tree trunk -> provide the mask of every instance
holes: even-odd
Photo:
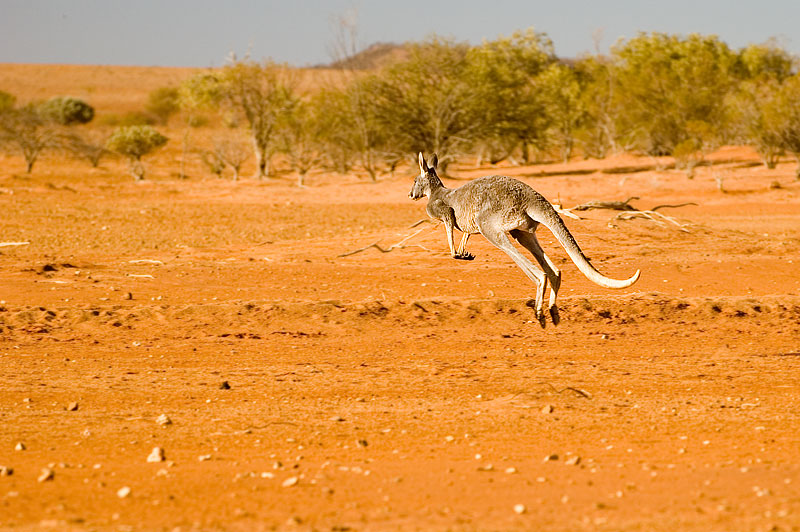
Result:
[[[187,125],[185,129],[183,137],[181,158],[180,165],[180,179],[185,179],[188,177],[185,172],[185,163],[188,151],[190,131],[190,126]]]
[[[304,184],[306,173],[305,171],[300,171],[298,174],[298,186],[302,188],[306,186]]]

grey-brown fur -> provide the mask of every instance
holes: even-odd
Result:
[[[556,211],[544,197],[525,183],[509,177],[496,175],[479,178],[456,189],[446,189],[436,172],[438,159],[435,153],[427,164],[420,152],[419,157],[420,171],[408,196],[415,200],[428,196],[427,214],[433,218],[441,220],[444,224],[451,253],[454,258],[470,260],[474,257],[465,250],[470,235],[480,233],[509,256],[537,286],[535,309],[537,318],[544,327],[543,301],[546,289],[550,285],[549,312],[554,325],[559,321],[556,299],[561,282],[561,273],[543,251],[535,235],[538,225],[543,224],[553,233],[581,272],[592,282],[607,288],[625,288],[637,281],[640,272],[625,280],[616,280],[603,276],[591,265]],[[511,244],[510,236],[529,251],[540,265],[541,270]],[[453,228],[463,232],[461,243],[455,248]]]

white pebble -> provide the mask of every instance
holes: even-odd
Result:
[[[515,504],[513,508],[515,513],[520,514],[524,514],[527,510],[526,506],[523,504]]]
[[[120,498],[124,498],[128,497],[131,493],[131,488],[127,486],[120,488],[117,492],[117,496]]]
[[[290,487],[294,486],[298,483],[299,479],[295,476],[296,477],[290,477],[283,481],[282,486],[285,487]]]
[[[149,455],[148,454],[147,461],[149,463],[154,463],[161,462],[165,460],[165,454],[163,449],[159,447],[154,447]]]

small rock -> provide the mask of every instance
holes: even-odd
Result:
[[[357,447],[367,448],[368,444],[367,440],[363,439],[359,439],[356,443]]]
[[[513,508],[514,512],[521,515],[522,514],[526,513],[527,509],[525,505],[523,504],[515,504]]]
[[[581,461],[581,460],[580,456],[575,455],[570,457],[566,459],[565,464],[568,465],[579,465]]]
[[[6,466],[0,466],[0,477],[5,476],[9,476],[13,475],[14,469]]]
[[[18,442],[15,447],[15,450],[18,451],[23,451],[27,449],[27,448],[24,443],[20,442]]]
[[[133,300],[133,296],[131,292],[127,292],[124,297],[125,300]]]
[[[479,471],[484,471],[488,472],[489,471],[493,471],[494,468],[492,464],[486,464],[478,468]]]
[[[449,442],[447,443],[453,442],[455,438],[451,435],[449,435],[445,437],[445,441]]]
[[[509,474],[513,474],[517,473],[517,469],[514,467],[510,467],[505,470],[505,473]]]
[[[205,455],[201,455],[198,457],[198,461],[206,461],[211,460],[212,456],[211,454],[207,454]]]
[[[287,525],[290,526],[294,526],[298,525],[302,523],[302,521],[299,517],[295,516],[291,516],[287,521]]]
[[[557,461],[559,458],[558,454],[550,454],[546,456],[543,461],[546,462],[553,461]]]
[[[49,468],[43,468],[37,480],[41,483],[42,482],[51,481],[54,479],[55,475],[53,470]]]
[[[285,487],[290,487],[294,486],[298,483],[299,479],[295,476],[296,477],[290,477],[283,481],[282,486]]]
[[[231,389],[231,387],[228,381],[223,381],[219,386],[220,389],[227,390]]]
[[[541,410],[541,413],[545,414],[549,414],[553,412],[554,411],[554,407],[553,406],[548,404],[549,405],[545,405]]]
[[[131,493],[131,488],[127,486],[124,486],[117,491],[117,496],[120,498],[124,498],[128,497]]]
[[[149,455],[148,454],[147,461],[149,463],[154,463],[163,462],[165,459],[165,454],[163,449],[159,447],[154,447]]]
[[[344,421],[344,417],[343,419],[342,417],[337,415],[330,418],[330,421],[336,422],[340,422]]]
[[[171,419],[165,414],[160,414],[156,419],[156,423],[163,426],[171,425],[172,423]]]
[[[73,402],[69,403],[66,409],[68,411],[77,411],[79,407],[79,404],[76,402]]]

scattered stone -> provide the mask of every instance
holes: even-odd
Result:
[[[23,451],[27,449],[27,448],[24,443],[20,442],[18,442],[15,447],[15,450],[18,451]]]
[[[55,476],[54,471],[50,468],[43,468],[37,480],[41,483],[44,482],[53,480]]]
[[[154,447],[149,455],[148,454],[147,461],[149,463],[156,463],[165,461],[165,455],[164,450],[160,447]]]
[[[575,455],[570,457],[565,460],[565,464],[575,466],[580,464],[581,460],[580,456]]]
[[[357,447],[359,447],[366,448],[368,445],[368,443],[366,439],[358,439],[356,443]]]
[[[522,514],[526,513],[527,509],[525,505],[523,504],[515,504],[513,508],[514,512],[521,515]]]
[[[283,481],[282,486],[285,487],[291,487],[297,485],[298,481],[299,481],[298,477],[294,476],[295,477],[290,477]]]
[[[227,390],[231,389],[231,387],[228,381],[223,381],[219,386],[219,388],[223,390]]]
[[[449,435],[445,437],[445,441],[449,442],[447,443],[453,442],[455,438],[451,435]]]
[[[517,473],[517,469],[514,467],[510,467],[505,470],[505,473],[509,474],[513,474]]]
[[[127,292],[124,297],[125,300],[133,300],[133,296],[131,292]]]
[[[5,476],[9,476],[13,475],[14,471],[13,468],[12,468],[5,466],[0,466],[0,477]]]
[[[79,404],[76,402],[73,402],[69,403],[66,409],[68,411],[77,411],[79,407]]]
[[[206,461],[211,460],[212,456],[211,454],[207,454],[205,455],[201,455],[198,457],[198,461]]]
[[[302,520],[297,516],[291,516],[287,521],[287,525],[290,526],[296,526],[301,524]]]
[[[557,461],[559,458],[558,454],[550,454],[546,456],[543,461],[546,462],[553,461]]]
[[[479,471],[487,471],[485,472],[491,471],[494,469],[492,464],[486,464],[478,468]]]
[[[124,486],[117,491],[117,496],[120,498],[124,498],[128,497],[131,493],[131,488],[127,486]]]
[[[23,403],[31,403],[32,401],[33,400],[29,397],[27,397],[23,399]]]
[[[163,426],[171,425],[172,424],[172,420],[165,414],[160,414],[156,419],[156,423]]]
[[[541,410],[541,413],[545,414],[549,414],[553,412],[554,411],[554,407],[553,406],[548,404],[549,405],[545,405]]]
[[[330,418],[330,421],[337,422],[343,422],[344,420],[345,419],[340,416],[337,415]]]

